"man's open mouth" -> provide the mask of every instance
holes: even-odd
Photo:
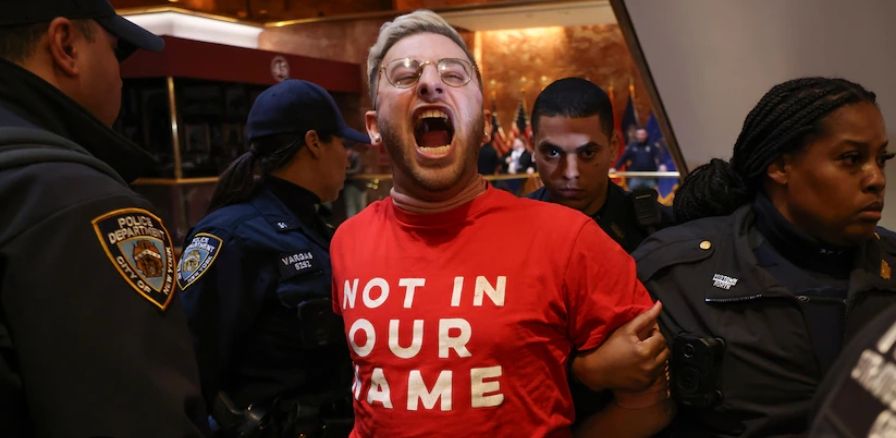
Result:
[[[447,154],[450,150],[450,146],[453,139],[454,131],[453,125],[449,116],[446,112],[438,109],[428,109],[422,111],[416,116],[414,134],[417,146],[420,150],[428,155],[433,155],[437,156]]]

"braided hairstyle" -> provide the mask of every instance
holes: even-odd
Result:
[[[739,207],[752,201],[761,186],[768,167],[783,154],[799,150],[811,143],[823,131],[825,118],[841,107],[859,103],[871,103],[876,105],[876,95],[858,84],[839,78],[810,77],[791,80],[774,86],[749,113],[734,147],[733,156],[730,163],[720,159],[713,159],[707,164],[698,167],[686,177],[676,194],[673,208],[676,220],[680,223],[705,217],[730,215]]]

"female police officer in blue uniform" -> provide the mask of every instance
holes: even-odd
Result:
[[[807,78],[781,83],[770,90],[747,116],[730,163],[718,159],[693,171],[676,194],[674,215],[683,225],[662,230],[643,243],[635,253],[640,279],[665,308],[660,323],[673,352],[670,362],[673,395],[680,405],[673,436],[730,437],[795,436],[806,432],[812,397],[846,341],[878,312],[896,302],[896,284],[891,277],[891,267],[896,261],[892,233],[875,227],[881,216],[885,183],[884,164],[894,156],[887,151],[887,133],[873,93],[843,79]]]
[[[264,91],[253,104],[246,127],[251,148],[224,171],[212,198],[208,214],[189,232],[178,269],[178,278],[198,358],[203,393],[210,406],[213,426],[221,436],[315,436],[325,418],[337,415],[343,401],[348,402],[351,380],[351,369],[340,321],[332,312],[329,243],[332,233],[317,212],[320,203],[335,200],[342,187],[348,162],[343,140],[368,143],[370,139],[346,126],[334,101],[323,88],[302,80],[286,80]],[[343,416],[352,418],[349,406]]]

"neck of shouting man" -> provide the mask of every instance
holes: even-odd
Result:
[[[471,202],[487,191],[487,181],[477,173],[473,173],[468,177],[446,192],[430,195],[421,193],[423,190],[408,190],[402,182],[400,177],[396,174],[391,194],[394,205],[406,211],[421,214],[431,214],[450,210]],[[413,187],[413,181],[408,181],[411,185]]]

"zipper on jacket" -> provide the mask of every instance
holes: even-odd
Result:
[[[819,302],[841,303],[847,306],[846,310],[847,316],[854,301],[854,297],[847,300],[831,297],[812,297],[805,295],[783,296],[779,295],[769,296],[765,296],[761,294],[756,294],[750,296],[731,298],[705,298],[705,302],[710,303],[721,303],[742,302],[765,298],[768,299],[785,299],[797,302],[805,303],[814,301]]]
[[[755,295],[747,296],[743,297],[727,298],[704,298],[705,302],[710,303],[724,303],[739,302],[750,301],[758,299],[767,298],[771,299],[778,298],[791,299],[795,299],[794,297],[782,296],[777,295],[768,297],[761,294],[757,294]]]
[[[809,302],[824,302],[835,303],[848,304],[848,300],[832,297],[824,297],[818,296],[814,297],[803,295],[798,295],[795,297],[797,301],[806,303]]]

